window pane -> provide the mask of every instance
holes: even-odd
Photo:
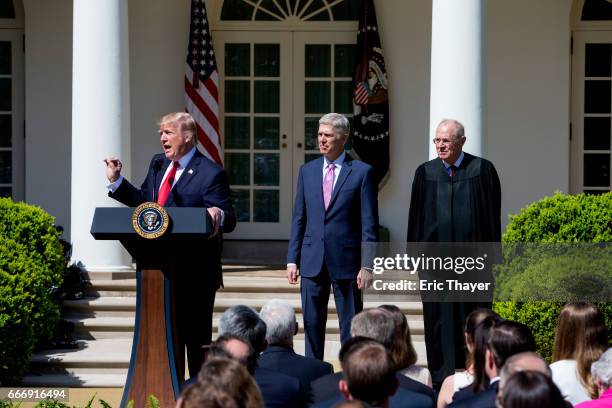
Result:
[[[336,81],[334,84],[334,111],[338,113],[349,114],[353,112],[352,85],[352,81]]]
[[[327,44],[307,44],[305,47],[305,77],[327,77],[331,76],[331,46]]]
[[[11,63],[12,59],[11,50],[11,42],[7,41],[0,41],[0,75],[10,75],[12,70],[11,69]]]
[[[12,151],[0,151],[0,183],[7,184],[12,183]]]
[[[319,118],[314,118],[310,117],[305,119],[305,129],[304,133],[305,139],[305,150],[318,150],[318,142],[317,137],[318,129],[319,123],[318,125]]]
[[[9,197],[9,199],[12,195],[12,188],[10,187],[0,187],[0,197]]]
[[[248,113],[250,110],[250,85],[249,81],[243,80],[225,80],[225,111],[232,113]]]
[[[225,153],[225,168],[228,173],[231,186],[232,185],[250,185],[250,153]]]
[[[260,9],[257,10],[255,20],[258,21],[279,21],[279,17],[276,17]]]
[[[585,77],[607,77],[611,76],[611,48],[610,44],[585,44]]]
[[[280,49],[279,44],[254,44],[254,57],[255,63],[254,68],[255,76],[261,76],[278,77],[280,72]]]
[[[241,0],[224,0],[221,15],[221,20],[251,20],[253,12],[253,6],[250,5]]]
[[[225,116],[225,147],[229,149],[246,149],[250,148],[250,125],[249,127],[250,117],[233,117]]]
[[[587,80],[585,83],[585,113],[610,113],[611,103],[610,99],[611,97],[611,89],[610,91],[611,81],[607,80],[597,81],[599,80]]]
[[[0,147],[12,147],[12,115],[0,115]]]
[[[263,153],[254,155],[254,184],[261,186],[279,186],[280,158],[278,153]]]
[[[610,186],[610,154],[584,154],[584,185],[591,187],[603,187]]]
[[[246,189],[231,189],[231,197],[234,208],[236,214],[236,218],[238,222],[250,222],[250,191]]]
[[[329,21],[330,17],[325,5],[322,0],[314,0],[309,6],[303,14],[303,18],[307,18],[308,21]],[[309,15],[314,12],[319,12],[311,17]]]
[[[353,73],[353,69],[355,56],[355,46],[351,44],[339,44],[335,46],[335,58],[334,75],[337,77],[352,77]]]
[[[279,149],[279,118],[277,117],[266,118],[262,117],[256,117],[254,120],[254,127],[255,131],[254,136],[254,143],[255,149]]]
[[[257,113],[279,113],[279,102],[280,96],[279,81],[255,81],[255,91],[254,111]]]
[[[11,78],[0,78],[0,111],[10,111],[12,108],[12,97]]]
[[[279,222],[279,190],[254,190],[254,222]]]
[[[13,5],[13,0],[3,0],[1,1],[0,2],[0,18],[14,19],[16,17],[15,12],[14,3]]]
[[[585,190],[587,189],[583,190],[584,193],[590,195],[599,195],[604,194],[609,192],[611,190]]]
[[[330,112],[331,108],[330,98],[331,100],[330,81],[309,81],[305,83],[305,113],[320,113],[322,114]]]
[[[584,150],[610,150],[611,126],[611,117],[584,117]]]
[[[226,77],[237,76],[250,76],[250,44],[225,44],[225,73]]]
[[[582,21],[612,20],[612,5],[606,0],[585,0],[582,12]]]
[[[305,154],[305,160],[304,162],[306,163],[310,161],[314,160],[322,156],[320,154],[308,153],[309,154]]]
[[[332,12],[334,17],[334,20],[339,21],[347,21],[358,20],[359,6],[359,0],[346,0],[339,3],[332,8]]]

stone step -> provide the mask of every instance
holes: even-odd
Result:
[[[90,317],[70,316],[65,319],[74,324],[76,333],[91,332],[89,333],[102,332],[116,333],[118,332],[129,333],[130,336],[133,335],[134,325],[134,318],[126,317]],[[332,318],[328,318],[326,325],[326,334],[339,333],[339,320]],[[422,335],[424,332],[423,321],[408,321],[412,335]],[[213,315],[213,332],[217,333],[220,313]],[[298,333],[303,333],[303,319],[301,315],[297,315],[296,320],[298,321],[299,329]]]
[[[135,297],[113,297],[87,298],[76,300],[68,300],[64,302],[64,309],[67,314],[74,313],[97,315],[103,315],[103,312],[134,312],[136,303]],[[259,310],[263,304],[273,297],[287,300],[294,308],[297,314],[302,313],[300,295],[275,292],[272,296],[270,293],[245,294],[237,293],[219,292],[216,298],[214,310],[221,312],[234,305],[241,304],[249,306]],[[410,318],[414,315],[422,319],[422,303],[418,302],[393,302]],[[336,313],[336,307],[332,295],[328,304],[328,312],[332,314]],[[378,307],[382,302],[364,302],[364,308]]]
[[[118,374],[110,373],[112,374],[84,373],[80,374],[60,373],[29,373],[24,376],[22,380],[22,385],[33,387],[76,387],[80,388],[85,387],[99,388],[120,387],[124,387],[127,376],[127,369],[124,373]]]

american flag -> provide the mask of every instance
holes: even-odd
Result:
[[[198,149],[205,155],[218,164],[222,165],[221,143],[219,131],[218,94],[218,72],[205,7],[204,0],[191,0],[191,16],[189,42],[184,82],[186,111],[192,115],[196,122],[199,142]]]
[[[356,88],[355,87],[354,96],[355,104],[358,105],[364,105],[368,104],[368,100],[369,92],[367,88],[367,84],[363,82],[359,82]]]

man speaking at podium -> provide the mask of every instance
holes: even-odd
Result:
[[[235,228],[236,220],[230,196],[228,175],[224,170],[197,150],[196,123],[189,113],[178,112],[165,115],[159,122],[159,133],[163,154],[156,154],[151,161],[146,177],[139,190],[121,176],[122,162],[116,157],[105,158],[107,178],[110,182],[109,196],[130,207],[135,207],[147,201],[153,201],[165,207],[198,207],[207,208],[203,215],[209,214],[214,229],[211,238],[203,246],[195,247],[186,242],[180,252],[175,254],[173,264],[175,272],[172,282],[175,302],[175,312],[179,351],[186,345],[189,370],[191,376],[197,375],[203,360],[202,346],[210,343],[212,334],[212,314],[216,290],[222,285],[222,276],[219,231],[230,232]],[[199,316],[195,325],[190,319],[195,315]],[[184,352],[179,352],[179,362],[183,359]]]

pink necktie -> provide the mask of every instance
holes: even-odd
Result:
[[[323,192],[324,204],[326,211],[328,207],[331,199],[333,188],[334,179],[335,165],[332,163],[328,164],[326,173],[323,182]]]

